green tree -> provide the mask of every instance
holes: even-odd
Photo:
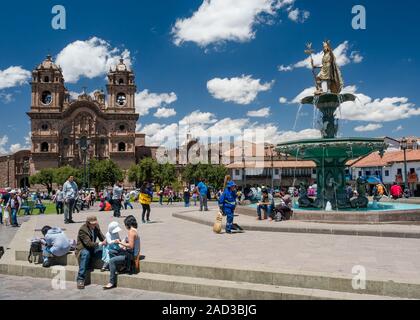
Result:
[[[38,172],[30,177],[30,183],[31,185],[35,185],[37,184],[42,185],[46,187],[49,193],[53,192],[52,191],[53,184],[54,180],[55,169],[49,168],[45,169],[43,169]]]
[[[137,188],[140,187],[141,183],[142,183],[140,174],[140,170],[139,165],[135,164],[133,164],[129,169],[127,173],[127,175],[129,182],[135,183]]]
[[[154,160],[151,158],[144,158],[138,165],[138,181],[143,182],[150,182],[154,180],[158,173],[159,166],[156,160]]]
[[[54,173],[53,182],[58,185],[63,185],[68,178],[70,176],[74,176],[75,182],[80,186],[82,182],[82,171],[79,169],[74,168],[70,166],[64,166],[66,167],[61,167],[57,169],[54,169]]]
[[[219,165],[205,164],[198,163],[200,164],[188,164],[185,168],[182,175],[185,182],[189,183],[193,183],[197,184],[202,177],[208,181],[208,184],[214,188],[218,189],[223,187],[224,178],[228,174],[228,170],[223,166]]]
[[[116,182],[124,179],[124,172],[111,160],[92,160],[90,163],[90,184],[98,191],[102,189],[107,186],[113,186]]]
[[[173,185],[177,180],[177,176],[176,169],[175,165],[168,163],[164,163],[166,164],[158,164],[157,169],[156,175],[154,180],[156,184],[162,187],[169,185]]]

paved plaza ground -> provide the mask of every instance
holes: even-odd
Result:
[[[141,246],[142,254],[150,261],[182,263],[201,265],[217,265],[223,267],[238,267],[266,271],[278,271],[282,270],[332,273],[350,276],[354,265],[362,265],[366,267],[369,274],[384,278],[410,279],[420,281],[420,253],[418,249],[420,240],[395,238],[361,237],[338,235],[302,234],[267,232],[255,232],[251,231],[241,234],[228,235],[224,234],[217,235],[207,226],[177,219],[171,215],[175,212],[186,212],[195,211],[197,216],[204,215],[212,217],[216,215],[215,206],[207,213],[201,213],[193,207],[185,209],[180,203],[173,206],[152,205],[152,224],[140,224]],[[69,238],[76,238],[78,229],[89,214],[95,214],[99,217],[102,230],[106,233],[107,225],[114,220],[110,212],[99,212],[94,209],[76,214],[74,220],[79,223],[68,225],[63,224],[63,216],[51,215],[34,217],[36,221],[36,229],[41,229],[45,225],[59,226],[65,230]],[[141,209],[137,205],[134,210],[123,211],[123,217],[117,220],[123,225],[124,217],[132,213],[140,220]],[[238,216],[235,221],[250,220],[248,216]],[[27,235],[27,240],[32,236],[40,236],[39,232],[34,231],[32,235]],[[419,226],[407,226],[411,229]],[[405,226],[394,226],[400,229]],[[121,233],[125,238],[125,230]],[[270,224],[265,221],[261,224]],[[290,222],[295,224],[300,222]]]
[[[146,261],[184,264],[202,266],[215,266],[223,268],[239,268],[243,270],[251,270],[275,272],[296,272],[334,276],[351,277],[353,267],[359,265],[365,267],[368,279],[403,281],[420,284],[420,239],[409,239],[403,238],[291,233],[248,231],[242,234],[214,234],[211,227],[173,217],[174,213],[188,214],[206,218],[210,220],[216,216],[216,206],[212,204],[209,212],[199,212],[196,207],[184,208],[180,203],[172,206],[153,204],[151,217],[153,224],[140,224],[139,229],[141,237],[141,252],[145,257]],[[64,229],[69,238],[76,238],[78,229],[88,216],[94,214],[98,216],[102,230],[106,232],[108,223],[114,220],[111,212],[98,212],[96,208],[74,215],[75,224],[64,225],[63,216],[51,215],[31,217],[32,228],[28,231],[22,230],[10,245],[19,250],[28,249],[29,241],[34,236],[40,236],[39,230],[45,225],[57,226]],[[118,220],[122,227],[124,218],[131,213],[140,221],[141,217],[140,206],[136,205],[134,210],[122,211],[123,217]],[[237,223],[250,223],[252,218],[245,216],[235,217]],[[159,294],[143,295],[139,293],[138,299],[150,297],[160,299]],[[404,228],[420,228],[419,226],[394,226],[400,230]],[[35,289],[38,284],[37,280],[28,279]],[[2,286],[0,290],[0,298],[7,296]],[[283,222],[294,224],[305,224],[301,222]],[[269,224],[267,221],[259,222],[252,223]],[[125,237],[126,232],[122,231],[120,236]],[[8,278],[1,277],[0,282]],[[41,288],[43,282],[39,282]]]
[[[75,282],[66,282],[66,289],[58,291],[51,290],[51,280],[47,279],[39,279],[26,277],[6,276],[0,275],[0,281],[1,285],[0,294],[0,300],[81,300],[79,299],[88,300],[185,300],[198,299],[196,297],[139,290],[122,288],[117,288],[110,291],[104,291],[101,286],[97,285],[86,286],[85,290],[77,290]]]

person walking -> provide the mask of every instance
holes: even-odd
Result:
[[[18,195],[16,190],[12,190],[10,193],[10,198],[6,206],[11,216],[11,221],[12,227],[19,227],[17,216],[18,213],[21,205],[21,200],[19,196]]]
[[[159,200],[159,204],[162,205],[163,205],[163,199],[164,193],[163,189],[160,189],[159,194],[158,192]]]
[[[73,176],[69,176],[68,180],[64,183],[63,187],[64,205],[64,220],[65,224],[74,223],[75,223],[72,218],[76,200],[78,195],[78,187],[75,181]]]
[[[131,197],[130,193],[126,190],[123,195],[124,203],[124,207],[126,211],[129,206],[132,210],[133,209],[133,205],[131,203]]]
[[[208,197],[208,187],[205,182],[205,179],[202,179],[200,183],[197,185],[198,193],[199,191],[200,203],[200,211],[208,211],[208,203],[207,205]]]
[[[236,206],[236,185],[233,181],[229,181],[224,191],[219,200],[219,204],[223,213],[223,214],[227,216],[226,231],[227,235],[232,233],[234,217],[234,213]]]
[[[53,202],[55,203],[56,207],[56,211],[57,215],[65,213],[64,212],[64,197],[63,188],[60,186],[58,190],[56,192],[53,198]]]
[[[184,199],[184,203],[185,207],[189,207],[190,205],[190,199],[191,195],[189,189],[187,188],[185,188],[183,197]]]
[[[149,223],[150,221],[150,217],[151,209],[150,204],[152,203],[153,195],[153,191],[150,187],[150,185],[146,182],[144,182],[140,190],[139,200],[143,210],[142,213],[142,223]]]
[[[119,181],[114,185],[113,190],[112,202],[112,206],[114,213],[114,217],[118,218],[121,217],[121,210],[122,204],[121,206],[123,189],[122,183],[123,182]]]
[[[174,198],[174,193],[172,189],[169,189],[168,194],[168,198],[167,205],[171,204],[172,206]]]

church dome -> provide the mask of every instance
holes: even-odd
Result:
[[[51,55],[48,55],[44,61],[39,65],[37,69],[47,69],[60,70],[60,69],[53,61]]]
[[[116,71],[128,71],[126,64],[124,63],[124,59],[121,58],[119,63],[116,67]]]

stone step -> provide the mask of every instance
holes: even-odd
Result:
[[[340,277],[335,275],[295,272],[275,272],[235,269],[219,267],[190,265],[166,262],[158,262],[143,260],[141,262],[141,273],[165,275],[181,277],[202,278],[213,280],[217,280],[250,283],[273,286],[279,286],[303,288],[357,294],[361,293],[371,295],[396,297],[401,298],[420,299],[420,283],[409,283],[402,281],[387,281],[369,278],[366,282],[366,290],[353,290],[352,277]],[[78,263],[74,254],[69,254],[65,258],[58,262],[64,265],[77,267]],[[15,251],[15,261],[27,263],[27,252],[23,251]],[[100,260],[94,267],[100,269],[102,264]]]
[[[314,289],[280,286],[243,282],[220,280],[216,280],[205,278],[190,277],[148,273],[143,272],[136,275],[119,275],[118,280],[119,287],[177,294],[209,298],[229,300],[392,300],[397,298],[376,295],[360,294]],[[57,278],[57,272],[52,268],[47,269],[39,265],[29,264],[23,261],[17,261],[12,264],[0,264],[0,273],[18,276],[23,276],[45,278],[49,279]],[[100,285],[104,285],[108,282],[109,276],[109,272],[103,273],[99,271],[95,271],[90,274],[90,283]],[[76,266],[65,266],[65,281],[75,281],[78,269]]]
[[[400,231],[394,230],[394,227],[384,229],[379,225],[367,225],[359,226],[328,223],[318,223],[311,221],[309,226],[304,221],[296,222],[292,225],[287,222],[274,223],[268,224],[257,224],[254,222],[240,222],[242,228],[246,231],[271,232],[306,234],[338,235],[349,236],[389,237],[393,238],[420,239],[420,230],[411,230],[407,229]],[[213,216],[199,216],[189,213],[174,213],[173,217],[186,221],[200,224],[212,227],[214,223]],[[223,228],[226,226],[223,223]]]

